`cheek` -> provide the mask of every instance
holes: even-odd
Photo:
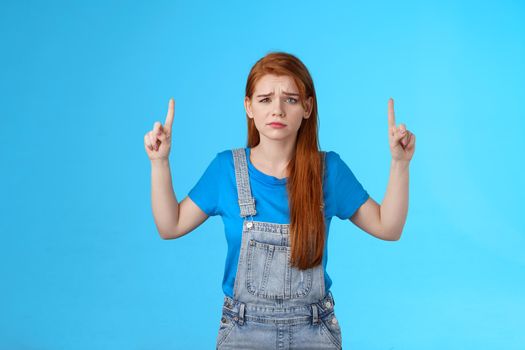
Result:
[[[302,123],[306,122],[307,119],[304,119],[304,112],[302,111],[295,111],[295,112],[292,119],[291,117],[290,119],[297,129],[302,125]]]
[[[253,115],[253,120],[255,125],[257,129],[260,129],[264,124],[264,119],[257,115]]]
[[[251,113],[252,111],[252,116],[255,121],[260,120],[262,120],[265,114],[264,111],[259,108],[252,108]]]
[[[297,122],[296,120],[295,127],[296,132],[301,126],[304,121],[305,120],[298,120]]]

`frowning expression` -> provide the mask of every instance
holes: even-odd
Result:
[[[277,140],[283,140],[287,139],[294,140],[303,120],[309,118],[311,112],[312,96],[305,101],[306,110],[301,102],[298,88],[292,77],[288,76],[279,76],[271,74],[266,74],[257,81],[252,98],[246,97],[244,103],[248,117],[253,119],[256,127],[261,137]]]

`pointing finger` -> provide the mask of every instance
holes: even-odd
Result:
[[[388,122],[389,130],[392,130],[392,127],[395,127],[395,121],[394,106],[394,102],[392,98],[390,98],[388,102]]]
[[[168,110],[164,126],[165,130],[168,134],[171,133],[172,125],[174,117],[174,106],[175,102],[173,98],[171,98],[170,97]]]

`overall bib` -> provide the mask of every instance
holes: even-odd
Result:
[[[251,193],[245,149],[240,148],[232,150],[233,154],[240,213],[243,218],[242,240],[235,281],[233,299],[225,295],[219,330],[216,342],[216,349],[342,349],[341,331],[334,312],[334,300],[331,292],[325,293],[324,271],[322,264],[306,270],[300,270],[290,266],[291,249],[290,245],[289,224],[255,221],[252,217],[256,214],[255,201]]]

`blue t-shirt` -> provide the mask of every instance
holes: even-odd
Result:
[[[221,215],[224,225],[228,249],[226,259],[222,286],[224,294],[233,298],[233,288],[236,275],[241,243],[243,219],[240,214],[234,167],[233,155],[230,149],[217,153],[195,186],[191,189],[188,195],[197,206],[209,216]],[[355,212],[369,197],[367,192],[356,178],[350,169],[335,151],[326,152],[323,190],[324,194],[324,206],[327,241],[331,219],[334,215],[343,220],[350,218]],[[280,179],[266,174],[256,169],[250,160],[250,148],[245,148],[252,195],[256,200],[256,214],[252,220],[270,222],[282,224],[289,224],[289,209],[286,185],[287,178]],[[326,293],[333,283],[326,271],[327,256],[327,242],[324,251],[323,263]]]

